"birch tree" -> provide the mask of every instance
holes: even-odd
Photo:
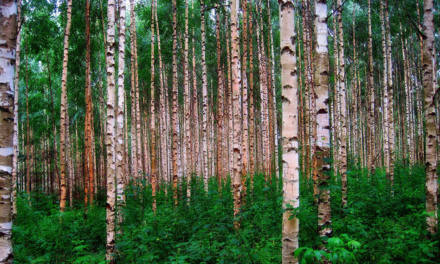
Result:
[[[13,167],[12,161],[14,150],[13,134],[14,124],[9,120],[14,119],[14,96],[10,96],[14,94],[14,65],[16,58],[15,54],[17,30],[17,5],[16,1],[0,1],[0,8],[1,12],[0,19],[0,43],[3,43],[0,47],[0,102],[2,110],[0,113],[0,144],[0,193],[1,197],[0,210],[1,217],[0,220],[0,263],[13,263],[13,258],[12,245],[11,241],[12,229],[11,200],[11,175]]]
[[[319,189],[318,204],[318,219],[319,235],[322,237],[331,235],[331,219],[330,196],[329,184],[330,176],[330,166],[329,162],[330,154],[330,135],[329,112],[328,103],[329,99],[328,92],[328,79],[329,67],[328,46],[327,37],[328,39],[327,16],[327,0],[315,0],[315,28],[317,44],[315,50],[316,54],[315,59],[316,70],[314,73],[314,78],[316,97],[316,129],[317,135],[314,148],[314,152],[317,171]]]
[[[240,99],[241,95],[241,76],[240,53],[239,25],[238,16],[238,4],[237,0],[232,0],[231,13],[231,62],[232,84],[232,101],[234,110],[233,115],[233,169],[232,182],[233,188],[234,210],[234,227],[238,230],[240,224],[237,218],[240,212],[241,204],[241,169],[242,163],[241,156],[242,158],[241,147],[242,142],[241,139],[241,103]]]
[[[433,14],[434,8],[432,0],[425,0],[423,8],[424,9],[423,30],[425,36],[423,43],[423,77],[424,99],[424,111],[426,134],[425,149],[426,147],[426,159],[425,163],[426,169],[426,210],[429,215],[427,218],[428,231],[432,234],[437,232],[438,221],[437,206],[438,184],[438,177],[436,171],[437,167],[436,152],[436,148],[438,145],[436,131],[435,116],[435,105],[434,101],[435,89],[435,79],[434,70],[435,66],[434,43],[434,27]]]
[[[66,132],[66,126],[68,126],[68,122],[66,121],[68,112],[67,111],[67,76],[68,56],[69,40],[71,24],[71,18],[72,0],[67,0],[67,21],[64,36],[63,64],[61,84],[61,102],[60,133],[60,183],[61,187],[60,200],[60,210],[63,211],[65,210],[67,194],[66,171],[66,161],[68,153],[66,150],[66,136],[69,136]]]
[[[282,157],[283,165],[283,207],[286,208],[290,204],[295,208],[299,208],[299,157],[298,150],[299,146],[298,137],[298,92],[295,39],[296,41],[296,35],[294,23],[295,19],[295,10],[293,0],[279,0],[280,10],[280,27],[281,73],[282,95],[282,139],[283,153]],[[292,217],[292,212],[288,210],[283,212],[282,231],[282,264],[299,263],[293,254],[299,245],[298,239],[299,231],[299,219],[296,217]]]
[[[107,169],[106,167],[107,181],[106,224],[106,260],[111,263],[114,263],[115,237],[115,176],[116,172],[114,155],[115,137],[115,60],[114,56],[115,50],[115,0],[109,0],[107,10],[108,23],[107,30],[106,68],[107,76],[107,109],[106,132],[105,143],[106,141],[107,161]]]

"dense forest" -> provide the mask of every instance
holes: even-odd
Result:
[[[440,2],[432,0],[60,0],[0,0],[0,263],[384,263],[440,263],[440,239],[438,217],[440,137]]]

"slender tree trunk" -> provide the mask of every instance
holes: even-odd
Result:
[[[64,38],[63,65],[61,91],[61,106],[60,129],[60,180],[61,184],[60,205],[60,210],[65,211],[67,193],[66,184],[66,161],[67,157],[66,146],[66,126],[67,104],[67,75],[68,55],[69,41],[71,22],[71,18],[72,0],[67,0],[67,20]]]
[[[249,1],[249,9],[246,13],[246,19],[249,26],[249,34],[250,38],[248,38],[249,50],[249,97],[248,95],[249,101],[249,172],[251,180],[251,186],[253,186],[253,179],[255,172],[255,120],[254,116],[255,111],[254,102],[254,97],[253,74],[253,37],[252,39],[253,33],[252,4],[252,0],[243,0],[245,1]],[[244,30],[244,34],[248,34]],[[244,64],[243,67],[247,67]]]
[[[85,152],[85,162],[86,172],[85,176],[86,180],[85,197],[85,205],[89,204],[93,204],[93,194],[94,190],[93,186],[94,172],[94,158],[92,150],[93,149],[92,145],[94,144],[93,139],[93,107],[91,85],[90,58],[91,54],[90,45],[90,4],[89,0],[86,0],[86,40],[86,67],[85,102],[86,106],[85,121],[85,134],[84,138]]]
[[[272,28],[271,5],[270,6],[271,1],[267,0],[267,14],[269,23],[268,24],[269,33],[268,36],[268,43],[270,50],[270,60],[268,60],[268,71],[269,75],[268,82],[268,87],[270,88],[269,99],[269,121],[271,121],[270,128],[270,139],[272,148],[271,149],[272,161],[273,167],[271,171],[275,172],[277,174],[279,171],[278,164],[279,166],[278,157],[278,143],[279,139],[278,126],[277,103],[276,92],[276,88],[274,76],[275,76],[275,59],[274,55],[273,34]]]
[[[107,38],[107,49],[106,54],[107,58],[106,62],[107,80],[107,110],[106,133],[107,169],[106,167],[107,175],[107,191],[106,214],[107,232],[106,245],[106,260],[111,263],[114,263],[115,239],[115,204],[116,200],[115,195],[115,160],[114,156],[115,136],[115,105],[116,101],[115,94],[115,60],[114,56],[115,50],[115,0],[108,0],[107,17],[108,17]]]
[[[135,7],[135,0],[130,0],[132,1],[130,5],[131,18],[132,24],[131,22],[132,37],[134,53],[134,62],[133,69],[135,74],[134,78],[135,90],[135,97],[136,117],[135,115],[136,123],[136,139],[137,143],[136,145],[137,151],[136,149],[137,155],[137,163],[138,171],[142,170],[143,166],[142,159],[142,138],[141,121],[140,98],[139,88],[138,73],[137,36],[136,23],[136,14],[134,9]]]
[[[340,167],[339,165],[341,175],[342,201],[343,206],[346,206],[347,202],[347,196],[346,198],[347,188],[347,177],[346,173],[347,169],[347,152],[346,148],[347,138],[347,122],[346,107],[347,109],[346,100],[345,75],[345,67],[344,44],[344,39],[342,17],[342,1],[338,0],[337,5],[340,9],[337,16],[338,26],[339,41],[338,45],[339,49],[339,74],[339,89],[338,94],[340,105],[339,118],[340,116],[339,122],[341,131],[340,132],[338,141],[340,144],[339,149]]]
[[[227,154],[223,147],[225,141],[223,137],[224,133],[224,116],[223,118],[224,110],[224,96],[223,75],[223,71],[221,63],[220,26],[220,9],[219,5],[216,5],[216,43],[217,65],[217,79],[218,95],[217,100],[218,104],[217,111],[217,155],[216,159],[217,163],[217,167],[216,176],[217,174],[218,187],[221,188],[221,182],[225,177],[224,172],[225,167],[224,158],[225,154]]]
[[[424,99],[424,111],[426,135],[425,147],[426,149],[426,160],[425,164],[426,168],[426,210],[429,215],[427,218],[428,231],[432,234],[437,233],[438,223],[437,207],[438,187],[438,177],[436,173],[437,166],[436,153],[436,147],[438,146],[435,121],[435,104],[434,100],[435,92],[435,77],[434,73],[435,65],[434,40],[434,29],[433,14],[434,8],[432,0],[424,0],[424,12],[423,31],[425,35],[423,45],[423,77]]]
[[[314,76],[315,89],[317,101],[316,102],[316,119],[317,135],[314,147],[315,160],[317,169],[319,190],[318,203],[318,219],[319,235],[322,237],[329,237],[332,231],[331,226],[330,189],[329,191],[330,170],[330,166],[329,162],[330,152],[329,110],[328,105],[329,98],[328,93],[328,81],[329,63],[327,37],[328,37],[327,21],[326,17],[327,11],[327,0],[315,0],[315,29],[317,42],[316,49],[315,64],[317,67]]]
[[[243,1],[242,0],[243,20],[242,41],[243,45],[242,60],[242,94],[242,117],[243,121],[242,124],[243,128],[242,143],[242,162],[243,160],[242,169],[242,176],[245,182],[248,173],[249,159],[249,140],[248,105],[248,92],[247,69],[248,45],[248,22],[247,18],[248,14],[247,7],[247,0]],[[243,188],[246,184],[244,181]]]
[[[13,250],[11,241],[12,229],[12,221],[11,202],[10,198],[11,194],[12,174],[13,167],[14,145],[14,123],[9,121],[14,118],[14,114],[15,108],[13,94],[19,91],[14,91],[14,65],[16,58],[15,53],[17,37],[17,17],[20,18],[20,13],[17,13],[17,5],[16,1],[0,1],[0,10],[2,10],[2,15],[0,15],[0,41],[2,44],[0,47],[0,94],[2,111],[0,113],[0,125],[1,129],[0,136],[0,195],[1,199],[0,208],[0,213],[2,217],[0,219],[1,232],[0,237],[0,263],[8,264],[13,262]],[[14,100],[19,100],[16,96]]]
[[[267,59],[265,51],[265,47],[263,33],[260,37],[260,32],[263,32],[262,14],[260,8],[258,8],[259,23],[257,21],[257,40],[259,52],[258,51],[259,65],[260,99],[260,113],[261,127],[262,149],[261,147],[262,157],[263,172],[267,178],[270,173],[269,171],[270,167],[269,125],[268,100],[267,67]]]
[[[191,155],[191,102],[190,87],[189,64],[189,54],[188,56],[189,48],[189,36],[188,21],[189,17],[188,10],[188,0],[185,0],[185,24],[184,47],[184,140],[183,147],[185,148],[183,153],[184,169],[184,174],[187,180],[187,184],[190,184],[192,170],[191,169],[192,162]]]
[[[233,114],[234,110],[232,100],[233,102],[232,96],[233,98],[232,91],[232,85],[231,62],[231,50],[230,46],[231,38],[231,32],[230,19],[228,15],[226,17],[227,30],[226,37],[227,63],[228,73],[227,87],[227,91],[228,119],[229,120],[228,125],[228,155],[229,160],[228,162],[229,174],[231,178],[233,174],[233,118]]]
[[[405,103],[404,107],[405,117],[403,125],[405,129],[404,137],[405,136],[403,145],[404,145],[407,152],[403,151],[404,158],[407,158],[410,164],[411,164],[414,158],[412,154],[411,148],[413,145],[411,139],[412,130],[411,109],[411,105],[410,101],[411,95],[411,90],[409,82],[408,73],[407,53],[406,46],[406,42],[403,35],[403,31],[401,21],[399,25],[401,41],[401,47],[403,67],[404,90],[405,96]]]
[[[69,106],[67,102],[66,105],[66,155],[67,177],[66,183],[68,186],[69,200],[69,204],[72,209],[73,205],[73,199],[72,195],[73,191],[73,187],[72,180],[75,174],[74,173],[73,159],[71,158],[67,158],[68,157],[73,157],[73,149],[70,142],[71,142],[70,129],[70,121],[68,112]],[[77,135],[77,124],[75,128],[75,132]],[[78,154],[80,148],[76,148]],[[32,147],[32,151],[34,149],[33,145]],[[76,138],[78,139],[78,137],[76,134]],[[66,196],[67,198],[67,193]]]
[[[151,95],[150,110],[151,114],[150,121],[151,145],[151,174],[152,196],[153,200],[152,204],[152,208],[155,213],[157,207],[156,203],[156,195],[158,183],[157,181],[158,171],[158,167],[156,155],[156,141],[157,137],[156,126],[156,108],[155,99],[157,99],[157,96],[155,92],[155,34],[154,27],[155,17],[154,17],[156,5],[156,0],[153,0],[151,4],[151,22],[150,26],[151,34],[151,76],[150,83]]]
[[[177,66],[177,19],[176,0],[172,0],[173,18],[173,57],[172,61],[173,67],[173,75],[172,98],[172,114],[171,118],[172,124],[172,166],[173,188],[173,192],[174,204],[177,205],[178,199],[177,201],[178,190],[177,192],[178,176],[178,140],[177,124],[178,122],[178,101],[177,103],[178,90],[177,83],[178,85]]]
[[[282,130],[283,162],[283,208],[290,204],[295,208],[299,208],[299,157],[298,150],[299,146],[298,137],[298,91],[295,41],[296,37],[295,26],[294,27],[295,15],[294,4],[292,0],[279,0],[280,10],[280,25],[281,75],[283,106],[282,110],[283,114]],[[299,261],[294,257],[293,253],[299,246],[299,218],[292,216],[291,210],[285,210],[283,214],[282,231],[282,264],[295,263]]]
[[[234,159],[233,168],[232,184],[233,186],[234,212],[234,225],[235,229],[239,228],[240,224],[237,218],[240,212],[241,202],[241,168],[242,164],[241,155],[242,142],[241,138],[241,105],[240,101],[241,89],[241,76],[240,53],[240,48],[238,12],[238,4],[237,0],[232,0],[231,13],[231,53],[232,59],[231,63],[232,83],[232,99],[234,111],[233,120],[233,135],[234,133],[233,154]]]
[[[19,85],[20,63],[21,39],[21,0],[17,0],[17,15],[16,24],[17,22],[15,57],[15,66],[14,89],[13,114],[14,114],[13,133],[13,138],[12,143],[13,147],[12,168],[11,178],[12,184],[12,193],[11,197],[12,209],[12,213],[11,218],[14,219],[17,213],[16,201],[17,187],[18,187],[17,180],[18,165],[19,145],[18,146],[19,138],[19,116],[18,112],[19,108]]]
[[[159,98],[161,116],[160,114],[160,127],[161,133],[160,137],[161,153],[161,179],[163,180],[168,179],[168,171],[167,148],[167,127],[166,114],[167,112],[165,103],[166,103],[167,92],[164,75],[164,71],[162,62],[161,49],[161,42],[159,28],[157,13],[157,3],[155,0],[155,7],[154,11],[155,17],[155,22],[157,37],[158,44],[159,66],[160,88],[160,100]]]
[[[368,76],[367,83],[368,87],[367,89],[368,99],[366,100],[368,103],[368,114],[367,137],[367,165],[369,170],[374,170],[375,141],[375,128],[374,118],[375,104],[374,105],[375,97],[374,78],[373,59],[373,49],[372,32],[371,9],[371,0],[368,0]]]
[[[387,111],[388,117],[387,116],[388,122],[388,150],[389,148],[388,159],[389,159],[387,169],[389,178],[391,185],[393,185],[394,179],[394,143],[395,139],[394,116],[393,98],[394,98],[393,92],[392,63],[392,51],[390,35],[391,35],[390,28],[389,15],[388,0],[385,0],[385,18],[386,46],[387,74],[387,87],[388,107]]]
[[[200,172],[200,154],[199,149],[200,151],[199,141],[200,137],[199,132],[199,111],[198,90],[197,81],[196,66],[195,43],[195,34],[193,30],[192,45],[192,76],[193,80],[192,95],[192,108],[193,130],[192,128],[193,134],[192,136],[193,140],[193,164],[192,173],[196,173],[196,174]],[[190,197],[190,188],[188,194]]]
[[[26,157],[25,161],[26,165],[26,192],[29,197],[31,190],[31,177],[30,170],[31,172],[30,159],[31,159],[30,154],[31,154],[30,147],[30,136],[29,105],[29,101],[28,97],[29,91],[29,86],[28,81],[29,83],[28,64],[28,58],[26,53],[25,56],[25,86],[26,96],[25,94],[26,101],[26,130],[25,135],[26,153]]]
[[[117,94],[118,102],[117,100],[116,123],[116,136],[115,140],[116,146],[116,187],[118,214],[117,212],[118,225],[122,224],[122,212],[121,208],[125,205],[125,196],[124,192],[126,173],[124,159],[125,155],[124,134],[124,129],[125,121],[124,123],[125,90],[124,81],[125,59],[125,29],[126,4],[125,0],[118,0],[119,8],[119,18],[118,25],[119,23],[118,40],[119,44],[118,51],[118,75],[117,86],[118,84]]]
[[[333,16],[333,29],[334,33],[333,40],[334,67],[334,87],[332,95],[333,95],[332,106],[332,110],[333,116],[332,121],[333,131],[332,135],[333,141],[332,148],[332,152],[334,163],[334,171],[337,173],[340,169],[340,156],[338,150],[340,145],[338,140],[341,128],[339,124],[339,114],[338,114],[340,107],[340,102],[338,94],[339,89],[340,85],[339,76],[339,56],[338,35],[338,31],[337,20],[336,16]],[[337,8],[337,6],[334,7]]]
[[[306,80],[304,109],[305,115],[305,146],[306,150],[305,161],[305,170],[307,177],[310,177],[311,162],[312,150],[311,146],[312,132],[311,128],[312,118],[312,114],[311,104],[312,100],[311,95],[313,91],[313,76],[312,49],[312,32],[310,14],[310,0],[305,0],[305,5],[303,11],[303,29],[304,27],[303,42],[305,43],[304,52]]]
[[[132,158],[133,176],[136,180],[140,169],[138,161],[141,155],[138,150],[140,150],[140,143],[137,137],[137,107],[138,101],[136,89],[136,69],[135,65],[136,55],[135,39],[136,31],[136,25],[134,9],[134,1],[130,0],[130,46],[131,54],[130,58],[131,70],[131,148]]]
[[[203,148],[202,160],[204,187],[206,191],[208,188],[208,177],[207,142],[207,114],[208,116],[207,107],[207,103],[208,98],[207,89],[207,73],[205,49],[206,49],[206,42],[205,21],[205,0],[200,0],[201,10],[201,31],[202,51],[201,55],[202,71],[202,95],[203,99],[202,108],[202,150]]]

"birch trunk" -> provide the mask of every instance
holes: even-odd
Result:
[[[234,206],[234,225],[235,229],[239,228],[240,224],[237,218],[240,212],[241,202],[241,168],[242,164],[241,155],[241,146],[242,142],[241,137],[241,106],[240,102],[241,88],[241,76],[240,53],[239,25],[238,16],[238,4],[237,0],[232,0],[231,13],[231,55],[232,57],[231,62],[232,84],[232,101],[234,110],[233,117],[233,132],[234,136],[233,139],[233,156],[234,160],[233,165],[233,174],[232,179]]]
[[[391,185],[393,185],[394,179],[394,144],[395,138],[394,117],[393,100],[394,96],[393,92],[392,63],[392,51],[390,35],[391,35],[390,29],[389,14],[388,0],[385,0],[385,22],[386,38],[386,42],[387,50],[386,48],[387,72],[387,87],[388,107],[387,111],[388,117],[388,142],[389,146],[388,147],[389,151],[388,156],[389,159],[387,169]]]
[[[193,80],[192,95],[192,108],[193,130],[192,128],[193,133],[192,137],[194,142],[193,147],[193,160],[192,173],[200,173],[200,157],[199,148],[200,150],[199,141],[200,137],[199,132],[199,110],[198,93],[197,80],[196,67],[195,44],[195,34],[193,30],[192,47],[192,76]],[[188,194],[190,197],[190,189]]]
[[[247,0],[242,1],[243,18],[242,43],[243,47],[242,58],[242,67],[241,71],[242,83],[242,129],[243,133],[242,138],[242,176],[243,188],[247,187],[246,186],[246,178],[248,173],[249,159],[249,141],[248,105],[248,94],[247,71],[248,42],[248,35],[247,30],[248,26],[247,17]],[[245,191],[243,189],[243,194]]]
[[[344,44],[344,39],[342,17],[342,0],[337,0],[337,6],[341,8],[337,15],[339,40],[338,46],[339,48],[339,87],[338,95],[340,104],[340,108],[339,115],[340,119],[339,121],[341,132],[339,136],[338,142],[340,143],[339,149],[340,167],[341,180],[342,202],[343,206],[346,206],[347,202],[347,196],[346,198],[347,188],[347,152],[346,148],[347,138],[347,122],[346,107],[347,109],[346,100],[345,75],[345,67]]]
[[[178,101],[177,103],[178,90],[177,83],[178,85],[177,66],[177,19],[176,0],[172,0],[173,18],[173,56],[172,60],[173,70],[173,74],[172,99],[172,113],[171,117],[172,127],[172,172],[173,188],[173,192],[174,204],[177,205],[178,199],[177,201],[178,167],[178,133],[177,129],[178,117]]]
[[[157,206],[156,203],[157,182],[158,172],[158,167],[156,153],[156,141],[157,137],[156,128],[156,108],[155,99],[157,99],[157,95],[155,93],[155,32],[154,27],[155,17],[154,17],[156,5],[156,0],[153,0],[151,4],[151,10],[152,10],[150,27],[151,35],[151,76],[150,83],[151,95],[150,110],[151,114],[150,121],[151,145],[151,174],[152,196],[153,200],[152,204],[152,208],[155,213]]]
[[[217,82],[218,96],[217,103],[218,101],[217,114],[217,155],[216,159],[217,163],[217,169],[216,173],[217,175],[218,187],[221,188],[221,181],[225,178],[224,171],[224,157],[227,151],[224,151],[225,141],[223,136],[225,131],[224,126],[224,119],[223,115],[224,111],[224,96],[223,75],[223,71],[221,63],[220,28],[220,10],[219,5],[216,5],[216,43],[217,65]]]
[[[436,131],[435,116],[435,104],[434,100],[435,92],[435,74],[434,31],[433,13],[434,9],[432,0],[424,0],[424,12],[423,31],[425,35],[423,46],[423,77],[424,99],[424,111],[426,135],[425,147],[426,149],[426,159],[425,163],[426,169],[426,210],[429,215],[427,218],[428,231],[432,234],[437,233],[438,223],[437,207],[438,187],[438,177],[436,173],[437,166],[436,153],[436,148],[438,145]]]
[[[18,170],[19,142],[19,116],[18,112],[19,108],[19,85],[20,63],[21,39],[21,0],[17,0],[17,12],[16,21],[17,25],[16,30],[16,37],[15,60],[15,66],[14,89],[13,114],[14,114],[13,133],[13,138],[12,143],[13,147],[12,168],[11,178],[12,184],[12,191],[11,196],[12,210],[11,219],[15,218],[17,211],[16,202],[16,198],[18,183],[17,185],[18,180],[17,175]],[[50,183],[52,185],[53,178]],[[12,76],[8,76],[9,79]],[[53,191],[52,187],[50,191]],[[49,174],[52,175],[52,173]]]
[[[61,91],[61,106],[60,129],[60,182],[61,186],[60,201],[60,210],[63,211],[65,210],[67,194],[66,179],[66,154],[67,156],[66,147],[66,131],[67,99],[67,76],[68,54],[69,41],[71,22],[71,16],[72,0],[68,0],[67,5],[67,20],[64,38],[63,65]]]
[[[188,20],[189,19],[188,8],[188,0],[185,0],[185,19],[184,52],[184,113],[184,140],[183,147],[185,148],[183,153],[184,169],[184,174],[187,179],[187,183],[190,183],[190,174],[192,173],[191,168],[191,101],[190,90],[189,67],[189,59],[188,55],[189,45]]]
[[[316,127],[317,135],[314,147],[315,162],[318,176],[319,193],[318,200],[318,219],[319,235],[322,237],[329,237],[332,231],[331,226],[330,189],[329,191],[330,169],[329,159],[330,155],[330,135],[329,112],[328,103],[329,99],[328,92],[328,77],[329,67],[328,46],[327,39],[328,35],[327,22],[327,0],[315,0],[315,28],[317,44],[316,47],[315,65],[317,66],[314,78],[316,97]]]
[[[255,159],[256,161],[255,152],[255,120],[254,93],[253,70],[253,29],[252,0],[243,0],[245,1],[249,1],[249,11],[245,14],[247,14],[246,20],[248,21],[249,29],[249,34],[250,38],[248,39],[249,45],[249,105],[249,170],[251,181],[251,186],[253,186],[253,179],[255,172]]]
[[[106,66],[107,76],[107,110],[106,131],[106,135],[105,139],[106,143],[107,161],[107,191],[106,214],[106,260],[111,263],[114,263],[115,243],[115,182],[115,159],[114,155],[115,137],[115,76],[115,60],[114,56],[115,50],[115,0],[108,0],[107,17],[108,17],[107,38]]]
[[[10,96],[14,94],[14,65],[16,58],[15,50],[17,38],[17,5],[16,1],[2,1],[0,4],[0,9],[3,13],[0,17],[0,41],[2,44],[0,48],[0,96],[1,100],[0,105],[2,109],[0,112],[0,125],[1,129],[0,136],[0,193],[1,197],[0,210],[0,263],[13,263],[13,256],[11,239],[12,231],[11,198],[11,175],[13,167],[12,161],[14,153],[14,147],[13,136],[14,124],[9,120],[14,119],[14,96]]]
[[[287,205],[291,205],[295,208],[299,208],[299,157],[298,150],[299,146],[298,137],[298,86],[297,79],[296,50],[295,45],[296,35],[294,23],[295,19],[295,15],[294,4],[292,0],[279,0],[280,10],[280,27],[281,73],[282,95],[282,111],[283,115],[282,130],[282,139],[283,153],[282,157],[283,167],[283,206],[285,209]],[[298,263],[298,260],[294,257],[293,253],[299,246],[299,219],[296,217],[292,217],[292,212],[288,210],[283,212],[282,231],[282,264]]]
[[[166,112],[167,112],[165,104],[166,96],[167,90],[166,92],[166,87],[164,78],[164,74],[161,52],[161,42],[159,28],[157,13],[157,1],[155,1],[155,5],[154,12],[155,20],[154,20],[156,28],[157,38],[158,44],[159,66],[160,88],[160,96],[159,100],[160,108],[160,127],[161,133],[160,137],[161,165],[161,178],[164,182],[164,180],[168,179],[168,171],[167,148],[167,129]]]
[[[372,32],[371,9],[371,0],[368,0],[368,77],[367,81],[368,89],[367,93],[369,98],[367,99],[368,105],[367,110],[368,108],[367,135],[367,165],[369,170],[374,170],[375,141],[375,129],[374,116],[375,106],[374,102],[375,98],[374,77],[373,60],[373,47]]]
[[[207,107],[207,103],[208,98],[207,89],[207,73],[205,49],[206,49],[206,43],[205,20],[205,0],[200,0],[201,10],[201,33],[202,51],[201,55],[202,73],[202,95],[203,99],[202,108],[202,152],[203,150],[202,159],[203,177],[204,183],[204,187],[207,192],[208,189],[208,164],[207,155],[208,157],[207,148],[207,114],[208,116]]]
[[[138,156],[140,156],[140,153],[138,153],[138,144],[140,144],[137,139],[137,121],[136,117],[137,113],[136,114],[137,109],[136,104],[137,97],[136,96],[136,81],[135,83],[136,76],[135,69],[136,71],[135,64],[135,54],[136,50],[134,45],[135,25],[134,2],[133,0],[130,0],[130,47],[131,55],[130,53],[131,76],[131,148],[132,166],[133,170],[132,171],[134,179],[136,179],[139,172],[138,160]]]
[[[262,153],[262,157],[263,173],[267,176],[269,175],[270,163],[269,129],[268,97],[267,70],[266,66],[267,60],[265,49],[264,38],[262,34],[260,37],[260,32],[263,32],[262,16],[260,8],[258,10],[259,20],[260,20],[257,24],[257,35],[259,67],[260,95],[260,105],[261,135],[262,141],[261,143],[262,147],[261,151]]]
[[[119,0],[119,24],[118,39],[119,44],[118,51],[118,79],[117,83],[118,87],[117,93],[118,97],[117,105],[116,128],[116,188],[118,212],[118,225],[122,224],[122,212],[121,208],[125,205],[125,196],[124,191],[126,174],[124,160],[125,155],[124,136],[124,117],[125,95],[124,77],[125,61],[125,25],[126,5],[125,0]]]

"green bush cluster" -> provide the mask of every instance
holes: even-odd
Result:
[[[171,186],[161,185],[157,197],[157,213],[152,212],[151,187],[143,182],[132,184],[126,190],[126,206],[120,210],[124,219],[117,236],[117,263],[281,263],[281,245],[282,183],[274,175],[267,184],[262,175],[255,175],[253,188],[247,183],[247,193],[239,219],[241,226],[239,232],[233,229],[233,203],[229,181],[219,187],[214,179],[209,184],[209,191],[205,192],[202,180],[194,176],[191,183],[192,195],[189,201],[186,196],[187,185],[183,183],[178,187],[179,197],[178,206],[174,205]],[[335,263],[439,263],[439,235],[432,237],[425,230],[424,170],[420,167],[409,168],[396,165],[393,187],[381,169],[372,174],[360,169],[348,171],[348,205],[342,208],[339,177],[333,177],[329,186],[331,190],[333,237],[323,241],[317,234],[317,213],[314,201],[312,183],[303,177],[301,181],[301,197],[300,208],[294,212],[300,219],[300,248],[295,253],[302,263],[324,263],[328,261]],[[76,207],[63,213],[59,212],[56,197],[35,193],[30,197],[20,196],[18,200],[18,212],[13,229],[14,253],[16,263],[105,263],[105,210],[103,201],[97,201],[97,206],[84,209],[78,201]]]

